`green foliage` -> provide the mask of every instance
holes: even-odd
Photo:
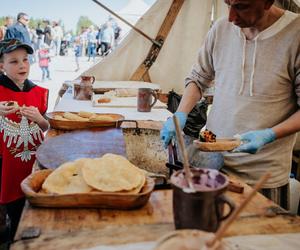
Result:
[[[29,28],[33,29],[37,28],[38,24],[38,23],[42,23],[43,19],[38,19],[30,18],[29,23]]]
[[[80,34],[82,30],[91,26],[92,25],[94,25],[92,21],[86,16],[80,16],[78,21],[77,23],[76,30],[76,34]]]

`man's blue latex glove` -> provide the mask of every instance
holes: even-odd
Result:
[[[171,140],[176,134],[176,131],[175,126],[173,121],[173,117],[171,118],[170,118],[165,122],[163,127],[160,133],[160,137],[164,144],[164,146],[166,149]],[[179,122],[180,128],[183,129],[185,125],[187,118],[187,113],[183,112],[175,112],[174,114],[177,118]]]
[[[241,140],[242,144],[238,147],[231,152],[245,152],[249,153],[254,154],[266,144],[273,142],[276,138],[276,136],[273,130],[269,128],[268,129],[251,131],[245,133],[240,135],[234,136]]]

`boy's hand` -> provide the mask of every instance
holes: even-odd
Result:
[[[37,107],[31,106],[24,106],[20,108],[20,113],[28,119],[39,124],[40,122],[44,120],[44,118],[40,113]]]
[[[15,113],[15,112],[19,109],[14,106],[7,106],[7,103],[9,102],[5,101],[1,101],[0,104],[0,114],[1,116],[5,116],[9,114]]]

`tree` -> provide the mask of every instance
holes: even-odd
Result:
[[[77,24],[76,30],[76,34],[80,34],[82,30],[82,29],[90,27],[92,24],[93,26],[93,22],[86,16],[80,16],[78,21]]]

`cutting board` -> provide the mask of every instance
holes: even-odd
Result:
[[[98,130],[92,131],[88,130],[76,131],[60,135],[46,140],[37,150],[36,155],[37,160],[41,167],[45,168],[54,169],[66,162],[75,160],[81,158],[93,158],[100,157],[107,153],[112,153],[122,155],[126,157],[126,149],[123,134],[121,129],[113,128],[107,130],[97,131]]]
[[[158,84],[140,81],[95,81],[93,84],[93,91],[96,93],[102,93],[107,91],[116,89],[121,88],[131,89],[146,88],[150,88],[156,90],[160,90],[160,85]]]
[[[98,103],[98,101],[97,101],[100,97],[104,97],[104,95],[94,94],[92,98],[92,102],[94,107],[133,107],[137,107],[137,97],[112,97],[110,102],[108,103]],[[158,100],[157,101],[153,107],[154,108],[167,108],[167,105]]]

